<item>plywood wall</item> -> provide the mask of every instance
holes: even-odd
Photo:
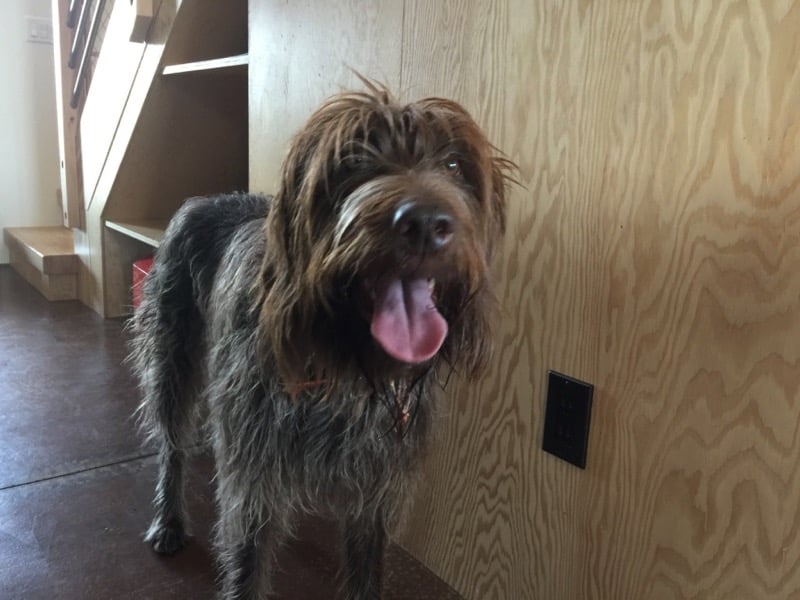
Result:
[[[249,30],[250,80],[249,104],[250,108],[250,190],[272,193],[278,180],[278,173],[291,135],[299,129],[318,105],[331,94],[360,85],[355,70],[395,87],[400,84],[400,59],[403,16],[403,3],[390,0],[367,2],[352,0],[325,2],[317,0],[298,0],[291,2],[250,0]]]
[[[274,27],[262,20],[260,29],[306,59],[265,63],[262,85],[278,96],[260,105],[267,141],[251,143],[251,160],[284,143],[308,106],[343,83],[339,61],[386,80],[408,99],[430,94],[448,95],[464,103],[520,168],[523,187],[513,194],[509,232],[497,271],[503,310],[492,368],[480,386],[450,388],[446,402],[449,414],[401,542],[470,600],[780,599],[800,597],[800,2],[600,2],[408,0],[370,4],[368,20],[361,3],[306,2],[297,12],[280,9],[280,2],[251,2],[281,16]],[[587,469],[583,472],[540,451],[546,371],[552,368],[595,383],[596,393]],[[272,181],[251,161],[251,181],[267,187]],[[281,122],[270,116],[271,101],[280,108]]]

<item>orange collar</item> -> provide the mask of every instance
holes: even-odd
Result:
[[[325,379],[320,379],[318,380],[314,380],[286,385],[285,389],[293,401],[296,401],[299,395],[304,392],[320,387],[329,381]]]

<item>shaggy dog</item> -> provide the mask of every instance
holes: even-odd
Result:
[[[320,107],[292,141],[274,197],[239,194],[191,199],[173,217],[144,286],[143,300],[133,319],[133,362],[144,396],[138,413],[144,430],[160,449],[154,519],[145,538],[158,553],[172,554],[184,545],[186,524],[182,490],[184,462],[199,429],[207,434],[215,455],[218,516],[214,539],[221,570],[223,599],[262,598],[269,594],[276,548],[291,534],[296,514],[310,512],[337,516],[343,532],[343,592],[351,599],[379,598],[387,526],[401,505],[432,424],[435,387],[453,371],[474,378],[488,357],[492,300],[489,261],[504,229],[504,198],[512,163],[500,156],[465,110],[453,101],[433,97],[403,106],[382,87],[367,82],[367,91],[335,95]]]

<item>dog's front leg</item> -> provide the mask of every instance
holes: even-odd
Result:
[[[357,517],[344,519],[344,587],[347,600],[378,600],[381,596],[383,558],[386,539],[385,518],[381,510],[377,515],[361,515]]]
[[[217,526],[216,543],[222,578],[221,600],[263,600],[269,597],[272,592],[272,573],[276,550],[286,537],[278,523],[270,521],[256,522],[239,506],[226,505],[221,513]]]
[[[220,600],[264,600],[271,591],[270,584],[269,565],[264,564],[264,555],[261,547],[254,538],[250,538],[220,549],[219,555],[222,569],[222,590]]]

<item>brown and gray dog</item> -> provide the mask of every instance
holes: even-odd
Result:
[[[500,156],[465,110],[454,102],[436,97],[401,105],[382,87],[367,82],[367,91],[335,95],[317,110],[291,144],[275,197],[235,194],[190,200],[179,210],[169,226],[144,287],[144,298],[133,319],[133,362],[144,396],[138,412],[144,429],[160,450],[154,519],[145,538],[158,553],[172,554],[185,544],[186,520],[182,490],[184,461],[200,430],[208,436],[215,456],[218,517],[215,533],[225,599],[265,598],[270,592],[275,550],[292,532],[296,514],[310,512],[336,516],[343,532],[343,591],[349,599],[379,598],[387,524],[401,507],[432,423],[435,387],[453,370],[474,378],[488,358],[493,300],[489,262],[504,230],[504,199],[512,163]]]

